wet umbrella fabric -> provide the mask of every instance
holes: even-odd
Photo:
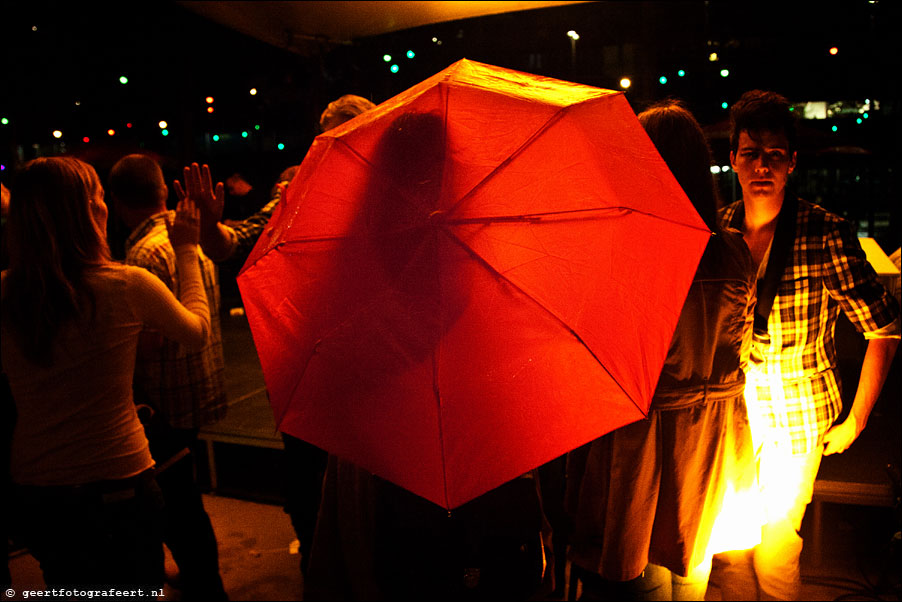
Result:
[[[464,60],[315,140],[274,217],[243,268],[238,280],[279,429],[323,448],[450,510],[610,430],[645,417],[686,293],[710,234],[639,124],[623,94]]]

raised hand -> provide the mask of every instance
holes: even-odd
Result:
[[[181,199],[177,206],[174,219],[167,216],[166,225],[171,245],[174,247],[185,244],[195,245],[199,242],[200,224],[200,211],[196,205],[190,197],[180,197]]]
[[[196,162],[184,168],[183,173],[185,184],[184,189],[178,179],[173,182],[179,202],[186,198],[190,198],[199,208],[203,227],[212,228],[221,220],[224,208],[224,187],[222,182],[218,182],[214,187],[212,183],[212,179],[209,167],[206,163],[200,168]]]

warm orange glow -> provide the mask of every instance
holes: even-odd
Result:
[[[837,47],[832,47],[829,49],[829,53],[832,55],[837,55],[839,51]]]
[[[207,107],[207,111],[208,113],[212,113],[214,112],[214,108],[211,106],[212,107]]]
[[[210,96],[209,96],[205,98],[206,102],[206,103],[211,104],[214,102],[214,98]]]
[[[620,86],[624,89],[628,89],[631,85],[631,80],[625,77],[620,80]]]
[[[108,129],[107,132],[109,136],[114,136],[116,132],[115,131],[114,129]]]

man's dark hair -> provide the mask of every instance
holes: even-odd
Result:
[[[747,91],[731,108],[730,115],[731,137],[730,135],[731,151],[737,152],[740,133],[744,130],[751,132],[766,130],[778,132],[783,131],[786,135],[790,154],[796,151],[797,137],[795,121],[792,114],[789,101],[783,96],[775,92],[759,90]]]
[[[135,209],[155,208],[159,206],[165,185],[161,169],[158,163],[151,157],[139,154],[133,154],[120,159],[113,167],[109,175],[108,184],[110,192],[117,201],[128,207]]]

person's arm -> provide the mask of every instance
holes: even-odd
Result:
[[[899,340],[890,338],[877,338],[869,341],[863,362],[858,388],[848,417],[841,423],[832,427],[826,434],[824,455],[843,452],[850,447],[866,426],[868,418],[878,398],[889,371]]]
[[[184,199],[179,203],[175,219],[172,223],[167,220],[170,241],[176,254],[176,262],[180,280],[179,300],[160,279],[145,270],[136,271],[133,286],[136,312],[146,325],[168,338],[183,344],[192,349],[198,349],[204,346],[211,331],[211,317],[198,261],[199,211],[190,199]]]
[[[201,246],[208,257],[217,262],[225,261],[233,255],[238,241],[234,229],[221,222],[224,208],[224,189],[222,181],[213,186],[209,165],[204,164],[201,168],[196,162],[183,169],[185,184],[184,188],[178,180],[173,181],[179,202],[187,197],[194,201],[200,211],[200,232],[199,239]]]
[[[833,426],[825,435],[825,455],[843,452],[850,447],[863,430],[880,393],[890,368],[900,337],[899,304],[880,283],[859,242],[854,228],[848,221],[839,219],[827,229],[824,247],[830,258],[831,269],[826,270],[825,283],[829,292],[858,331],[863,333],[868,342],[858,386],[849,415],[842,423]]]

